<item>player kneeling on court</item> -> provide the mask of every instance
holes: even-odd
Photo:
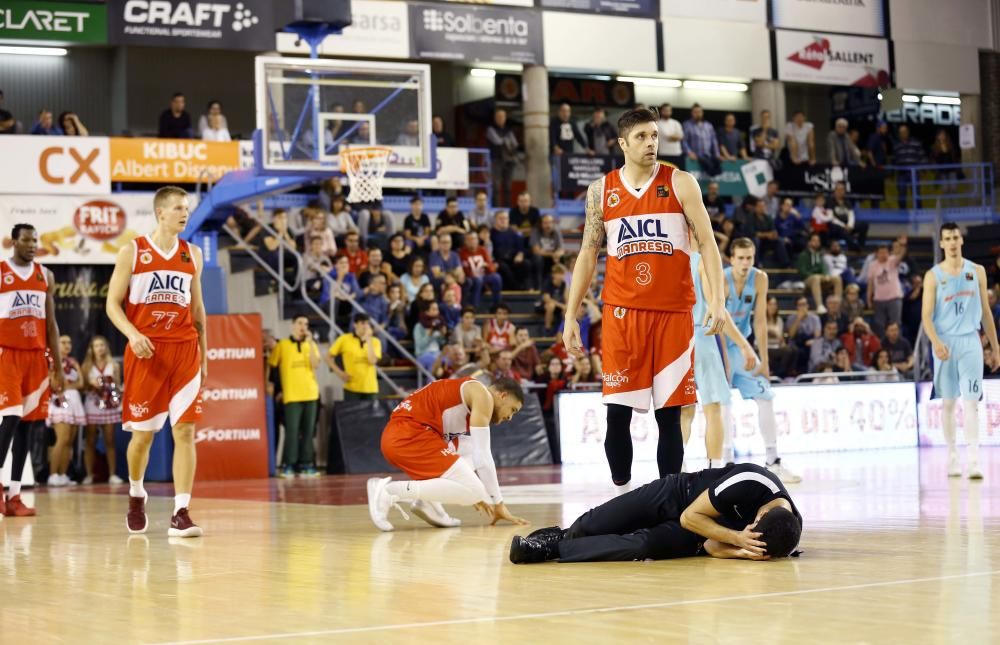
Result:
[[[436,381],[413,393],[395,408],[382,434],[381,450],[387,461],[410,476],[411,481],[392,481],[391,477],[369,479],[367,485],[369,509],[372,520],[379,529],[390,532],[394,528],[386,516],[394,505],[407,517],[397,503],[409,501],[413,513],[430,524],[440,528],[458,526],[460,521],[449,516],[443,507],[443,503],[471,505],[488,516],[493,524],[503,519],[520,525],[528,522],[510,514],[503,502],[490,446],[490,423],[497,424],[507,421],[521,409],[524,395],[521,386],[511,379],[499,379],[488,386],[471,378]]]
[[[800,540],[802,519],[781,479],[770,470],[755,464],[740,464],[693,473],[669,475],[611,500],[585,513],[567,530],[554,527],[540,529],[525,537],[515,536],[508,554],[512,563],[535,563],[550,560],[565,562],[660,560],[708,554],[713,557],[764,560],[790,555]]]

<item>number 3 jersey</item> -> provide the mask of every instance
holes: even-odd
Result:
[[[196,269],[189,244],[179,238],[172,249],[166,253],[160,251],[148,236],[133,239],[134,253],[132,273],[127,291],[125,313],[130,322],[145,336],[153,342],[185,342],[197,339],[197,332],[194,327],[191,312],[191,286],[196,274]]]
[[[32,262],[30,266],[18,267],[7,261],[1,261],[0,266],[0,347],[27,350],[44,350],[46,346],[46,301],[48,285],[46,270],[39,263]]]
[[[606,304],[636,309],[672,312],[690,312],[696,302],[690,266],[690,235],[683,209],[673,190],[672,176],[676,168],[658,163],[655,172],[643,186],[636,190],[624,180],[623,169],[617,169],[603,177],[602,208],[608,250],[602,299]]]

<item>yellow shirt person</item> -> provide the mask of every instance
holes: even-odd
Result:
[[[279,478],[292,478],[296,476],[314,477],[319,475],[315,467],[315,454],[313,440],[318,412],[319,388],[315,372],[320,363],[320,354],[308,328],[308,317],[299,315],[293,322],[291,336],[279,341],[271,352],[268,365],[279,369],[281,383],[285,433],[282,466],[279,470]]]
[[[373,328],[367,315],[359,314],[354,319],[354,333],[342,334],[331,346],[327,360],[330,369],[344,380],[345,400],[374,399],[378,393],[376,365],[382,354],[381,341],[373,336]],[[333,359],[339,355],[343,362],[343,370]]]

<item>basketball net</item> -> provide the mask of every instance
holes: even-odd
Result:
[[[350,191],[346,200],[350,203],[361,203],[377,201],[382,199],[383,180],[387,169],[391,149],[386,147],[356,147],[340,150],[340,158],[341,170],[348,176]]]

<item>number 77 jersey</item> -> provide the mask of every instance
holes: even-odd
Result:
[[[164,252],[157,247],[147,235],[132,240],[134,254],[131,276],[126,297],[125,314],[137,330],[153,342],[184,342],[198,339],[191,315],[191,285],[197,273],[190,247],[186,241],[178,240],[170,251]]]
[[[672,176],[676,168],[658,163],[656,170],[645,185],[635,189],[625,181],[622,169],[617,169],[603,177],[602,208],[608,250],[602,298],[605,304],[636,309],[672,312],[690,312],[696,302],[690,268],[691,241],[687,221],[682,207],[673,190]]]

